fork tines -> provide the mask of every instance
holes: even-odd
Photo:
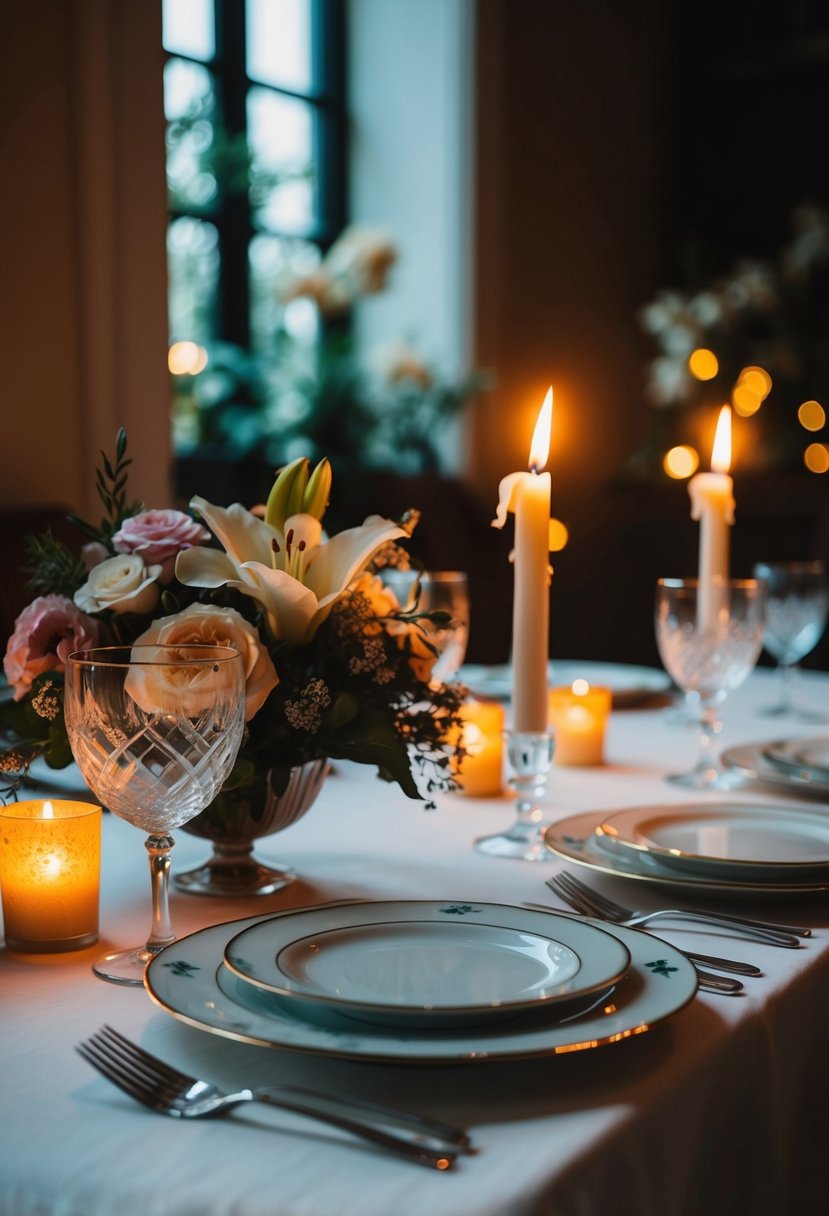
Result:
[[[166,1106],[165,1096],[171,1096],[191,1079],[151,1056],[108,1025],[105,1025],[76,1047],[79,1054],[104,1076],[134,1098],[153,1108],[162,1109]]]

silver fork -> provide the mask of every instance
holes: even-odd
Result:
[[[599,900],[593,898],[595,892],[568,886],[569,875],[563,873],[552,877],[546,885],[573,909],[582,914],[609,921],[612,919],[599,910],[601,905]],[[762,970],[755,965],[737,960],[690,951],[683,948],[683,952],[691,961],[720,970],[746,976],[763,976]],[[613,919],[611,923],[623,923],[617,919]]]
[[[683,953],[694,965],[702,988],[712,991],[733,994],[743,991],[743,984],[739,981],[711,973],[703,968],[711,965],[721,971],[726,971],[741,975],[760,976],[764,973],[759,968],[751,964],[729,959],[697,953],[683,949]],[[547,885],[567,904],[580,914],[607,921],[598,911],[596,904],[586,896],[572,891],[559,881],[551,880]]]
[[[771,924],[723,914],[714,914],[685,909],[662,909],[650,912],[629,909],[588,887],[569,873],[563,873],[557,876],[574,893],[590,899],[598,910],[593,913],[607,920],[632,927],[646,924],[658,918],[689,921],[723,929],[751,940],[788,948],[799,948],[801,944],[794,930]],[[810,936],[810,930],[797,930],[802,936]],[[547,885],[554,890],[552,878],[547,880]]]
[[[227,1112],[244,1103],[258,1101],[330,1123],[374,1143],[401,1152],[420,1164],[441,1170],[450,1168],[460,1153],[472,1151],[468,1135],[465,1131],[415,1115],[352,1098],[346,1100],[291,1085],[282,1085],[243,1090],[229,1094],[222,1093],[216,1086],[178,1071],[133,1043],[111,1027],[105,1025],[76,1047],[78,1053],[112,1083],[142,1104],[160,1113],[177,1118],[200,1118]]]

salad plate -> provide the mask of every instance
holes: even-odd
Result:
[[[769,759],[766,753],[771,743],[736,745],[725,749],[720,756],[722,764],[744,778],[749,783],[760,783],[786,789],[790,794],[812,796],[821,801],[829,802],[829,777],[822,778],[801,767],[783,768]]]
[[[599,1047],[642,1033],[680,1011],[696,995],[698,980],[694,967],[679,950],[650,934],[579,918],[618,938],[632,961],[625,977],[611,992],[592,998],[590,1007],[567,1018],[555,1018],[551,1009],[519,1014],[510,1020],[489,1026],[423,1030],[369,1026],[326,1009],[314,1018],[297,1015],[294,1003],[255,987],[228,970],[222,958],[229,941],[260,918],[254,918],[206,928],[172,943],[155,957],[146,968],[145,985],[154,1004],[178,1020],[213,1034],[251,1044],[367,1061],[406,1064],[446,1064],[541,1057]]]
[[[633,665],[573,660],[556,660],[548,663],[548,685],[571,685],[575,679],[583,679],[592,684],[611,688],[614,708],[634,707],[659,694],[667,693],[672,687],[670,677],[659,669]],[[468,664],[462,667],[458,674],[459,681],[467,685],[474,694],[509,701],[512,691],[513,672],[510,664],[488,666]]]
[[[530,1010],[607,990],[620,980],[631,964],[627,950],[616,937],[590,925],[530,909],[497,904],[420,901],[374,901],[291,911],[244,929],[228,943],[223,960],[231,971],[254,986],[301,1004],[306,1012],[324,1008],[370,1023],[410,1026],[459,1026],[503,1019]]]
[[[792,807],[728,803],[634,807],[610,814],[595,831],[600,845],[612,852],[618,850],[657,859],[665,865],[707,877],[772,883],[804,880],[829,883],[829,817]]]
[[[777,881],[773,883],[710,877],[683,871],[665,864],[662,860],[646,853],[608,849],[597,831],[609,816],[602,812],[587,812],[564,818],[550,825],[545,832],[545,842],[552,853],[565,860],[607,875],[628,878],[638,882],[679,890],[683,893],[759,899],[792,898],[829,893],[829,876],[823,881]]]
[[[763,750],[763,757],[785,772],[799,774],[804,780],[815,780],[829,782],[829,739],[822,737],[810,739],[790,739],[767,744]]]

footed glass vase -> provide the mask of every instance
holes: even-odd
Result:
[[[329,763],[324,757],[290,769],[287,774],[273,769],[248,786],[219,794],[204,811],[182,826],[182,830],[213,842],[212,856],[202,865],[174,876],[173,882],[176,889],[195,894],[240,897],[268,895],[287,885],[296,877],[289,867],[268,865],[254,856],[253,847],[256,840],[283,830],[301,818],[314,804],[329,770]]]

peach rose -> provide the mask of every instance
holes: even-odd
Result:
[[[257,630],[234,609],[208,605],[194,604],[179,613],[154,620],[147,630],[135,641],[134,645],[175,645],[200,644],[230,646],[241,653],[245,670],[246,721],[256,714],[279,681],[275,668],[266,647],[262,645]]]

